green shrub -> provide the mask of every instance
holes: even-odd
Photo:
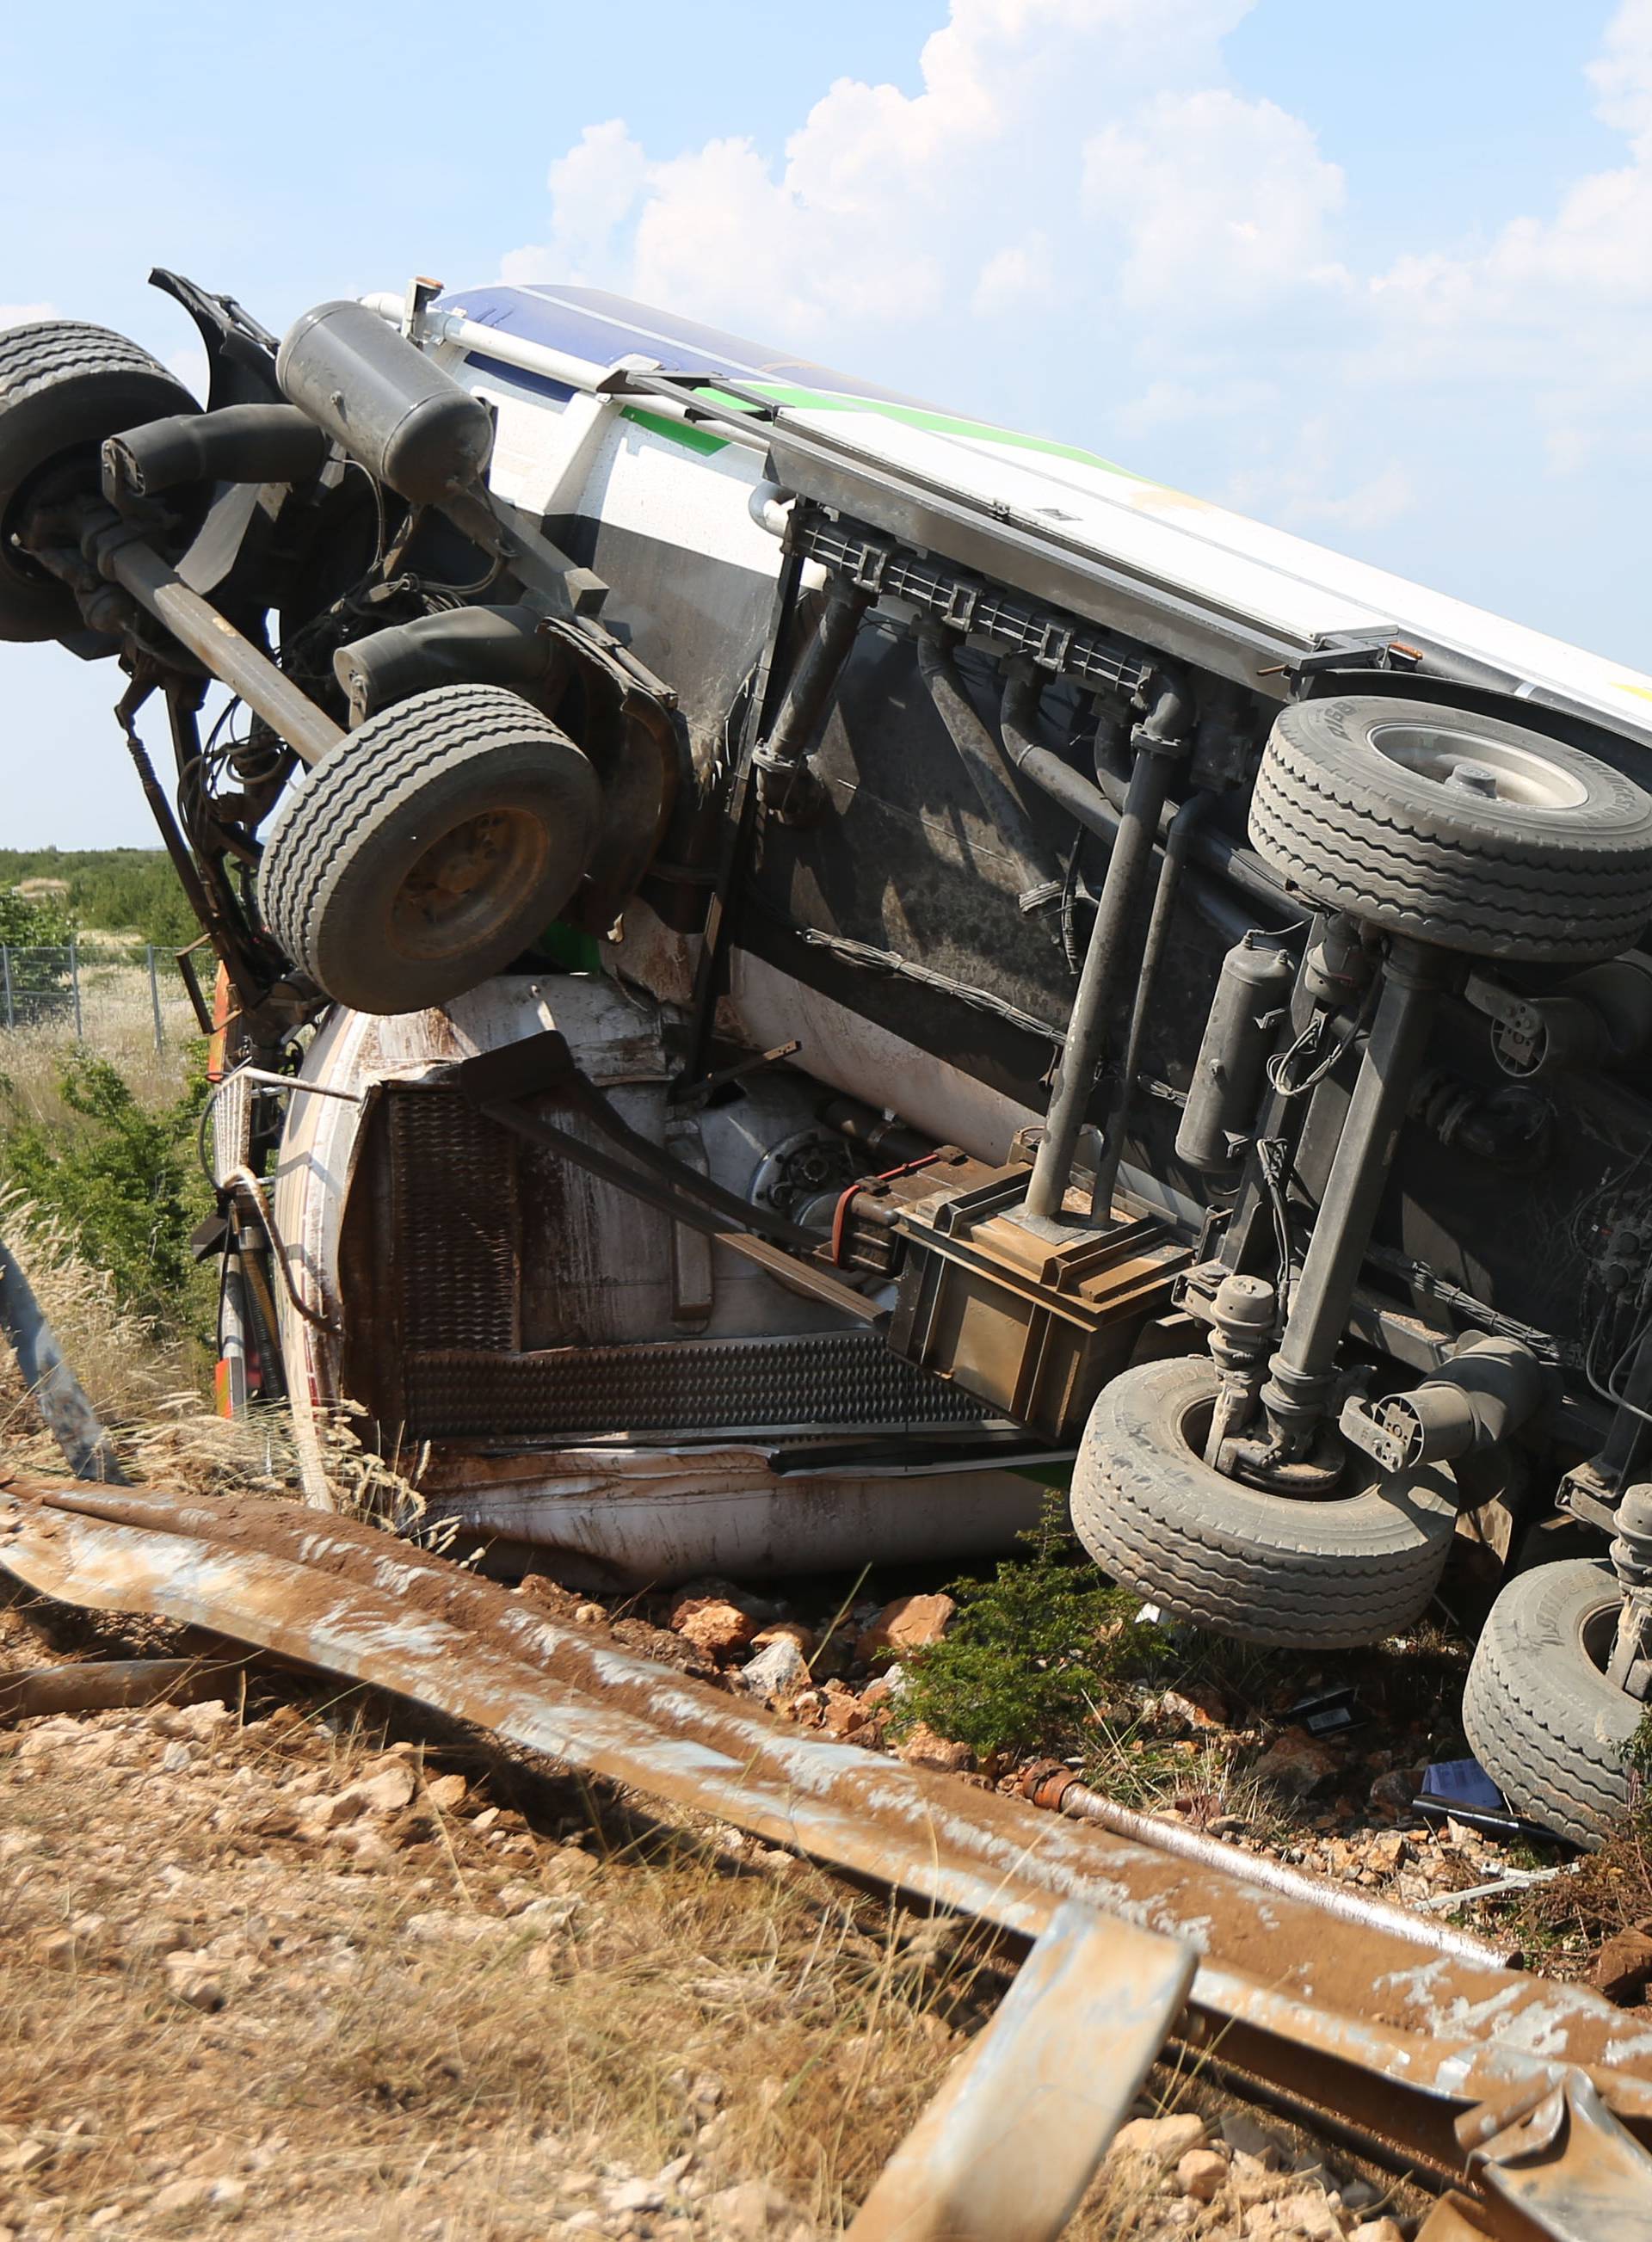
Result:
[[[188,1238],[212,1203],[194,1158],[193,1141],[203,1084],[197,1077],[173,1105],[156,1110],[143,1104],[115,1065],[82,1051],[59,1063],[59,1089],[71,1118],[56,1126],[16,1115],[0,1129],[0,1182],[14,1186],[73,1235],[87,1260],[108,1272],[122,1305],[151,1319],[171,1336],[205,1336],[211,1287],[190,1252]]]
[[[1649,1838],[1652,1838],[1652,1707],[1642,1716],[1624,1755],[1629,1775],[1632,1816]]]
[[[76,925],[70,910],[57,898],[24,896],[8,888],[0,889],[0,943],[20,948],[40,947],[66,947],[76,936]]]
[[[1140,1600],[1103,1581],[1065,1527],[1062,1499],[1051,1494],[1038,1526],[1018,1537],[1032,1547],[1029,1558],[1000,1561],[992,1581],[964,1580],[951,1584],[961,1610],[945,1637],[910,1655],[892,1725],[899,1734],[922,1721],[947,1738],[968,1744],[980,1755],[1034,1748],[1063,1750],[1077,1741],[1095,1707],[1140,1656],[1139,1631],[1132,1621]]]

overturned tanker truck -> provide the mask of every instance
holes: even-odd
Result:
[[[1001,1543],[1070,1466],[1073,1525],[1099,1566],[1171,1614],[1253,1641],[1329,1649],[1380,1640],[1423,1611],[1460,1535],[1505,1568],[1464,1705],[1471,1743],[1515,1805],[1588,1843],[1623,1812],[1652,1671],[1652,680],[1197,502],[1077,448],[976,423],[594,290],[495,285],[323,304],[279,344],[236,302],[160,272],[206,344],[210,404],[115,333],[54,319],[0,334],[0,634],[120,660],[127,746],[218,965],[216,1020],[193,953],[181,963],[223,1057],[214,1111],[225,1295],[221,1377],[233,1406],[287,1390],[311,1451],[338,1410],[501,1561],[535,1545],[609,1581],[963,1552]],[[138,724],[147,708],[168,732],[165,782]]]

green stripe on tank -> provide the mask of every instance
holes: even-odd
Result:
[[[695,453],[704,455],[714,454],[727,447],[727,440],[698,427],[635,407],[627,406],[622,409],[622,417],[640,426],[677,443]]]
[[[809,389],[754,379],[745,386],[772,398],[778,404],[801,409],[873,413],[928,433],[984,441],[1092,467],[1106,473],[1144,482],[1152,480],[1084,448],[921,407]]]
[[[982,441],[1084,466],[1135,481],[1152,480],[1085,448],[933,410],[755,379],[744,385],[782,406],[804,410],[863,413],[886,418],[926,433]],[[622,417],[706,456],[726,448],[726,440],[699,428],[628,406]],[[699,392],[708,400],[733,411],[755,411],[749,399],[727,396],[709,382]]]

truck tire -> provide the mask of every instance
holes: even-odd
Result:
[[[1350,1493],[1316,1499],[1290,1499],[1224,1477],[1202,1461],[1202,1444],[1218,1383],[1213,1364],[1197,1355],[1140,1364],[1115,1377],[1098,1398],[1083,1436],[1071,1480],[1071,1514],[1077,1535],[1102,1571],[1177,1618],[1247,1641],[1274,1647],[1325,1649],[1373,1643],[1414,1620],[1426,1606],[1446,1564],[1458,1508],[1449,1473],[1430,1467],[1355,1486]]]
[[[1631,780],[1584,752],[1501,721],[1416,701],[1344,695],[1286,707],[1277,718],[1259,772],[1249,812],[1250,839],[1266,866],[1302,895],[1382,928],[1450,950],[1519,961],[1586,963],[1610,957],[1634,943],[1652,916],[1652,798]]]
[[[1583,1558],[1547,1563],[1514,1578],[1500,1593],[1483,1628],[1469,1671],[1462,1707],[1462,1724],[1474,1755],[1518,1812],[1584,1848],[1596,1849],[1628,1816],[1631,1803],[1627,1749],[1649,1708],[1608,1682],[1605,1671],[1622,1594],[1609,1560]]]
[[[293,963],[333,1000],[356,1010],[386,1015],[428,1008],[466,991],[510,964],[557,915],[579,883],[598,830],[601,794],[593,769],[578,746],[525,699],[500,687],[455,684],[423,693],[375,715],[340,742],[289,795],[269,830],[259,874],[260,904],[267,927]]]
[[[95,493],[99,490],[99,449],[104,439],[158,419],[199,409],[186,387],[146,352],[113,332],[78,322],[47,319],[0,331],[0,641],[36,641],[74,634],[83,627],[77,602],[66,587],[13,547],[12,537],[30,507],[41,498]]]

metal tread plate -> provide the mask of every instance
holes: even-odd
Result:
[[[688,1340],[562,1349],[526,1355],[448,1348],[413,1353],[406,1362],[406,1434],[413,1439],[559,1439],[715,1432],[729,1437],[818,1428],[920,1429],[980,1423],[991,1413],[971,1396],[892,1355],[877,1333],[850,1331],[806,1335]]]

